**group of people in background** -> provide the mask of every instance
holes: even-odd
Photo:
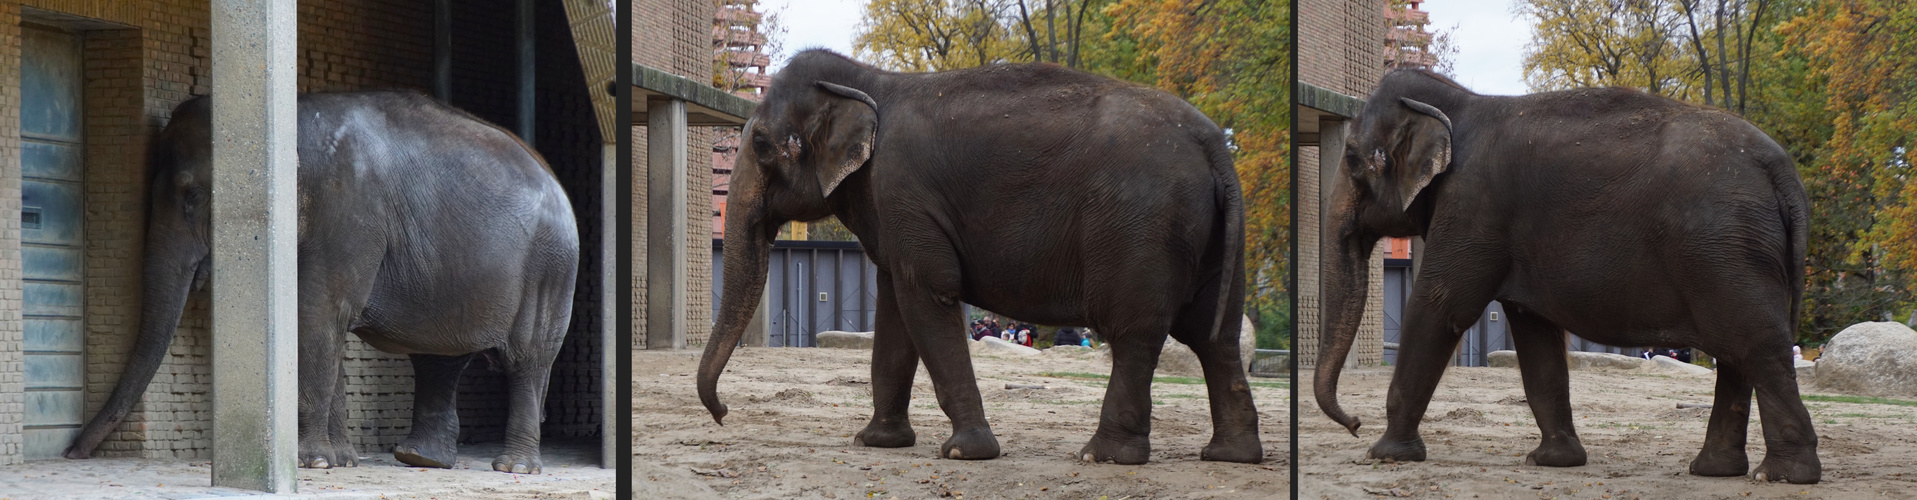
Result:
[[[996,337],[1009,343],[1032,347],[1037,340],[1038,326],[1027,323],[1009,322],[1003,325],[995,318],[981,318],[973,321],[970,326],[970,337],[974,340],[980,340],[986,337]],[[1082,332],[1070,327],[1062,327],[1057,330],[1053,340],[1053,345],[1077,345],[1091,347],[1091,336],[1089,331]]]
[[[1656,356],[1660,355],[1672,358],[1682,362],[1689,363],[1693,361],[1692,350],[1689,348],[1676,349],[1668,348],[1649,348],[1639,355],[1644,359],[1650,359]]]

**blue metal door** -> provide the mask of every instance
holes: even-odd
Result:
[[[83,162],[81,114],[82,67],[77,37],[72,34],[28,27],[22,30],[21,111],[22,163],[22,205],[21,209],[26,410],[23,451],[27,459],[57,458],[79,430],[84,413],[83,260]]]

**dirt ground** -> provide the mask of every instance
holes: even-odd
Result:
[[[1280,379],[1252,378],[1266,457],[1262,465],[1201,462],[1197,455],[1212,433],[1203,383],[1191,378],[1162,378],[1153,384],[1152,463],[1139,466],[1082,463],[1070,458],[1094,433],[1110,364],[1092,354],[1048,354],[1026,357],[973,356],[987,413],[1003,451],[999,459],[963,461],[936,458],[937,447],[950,433],[949,421],[937,408],[929,379],[922,366],[915,380],[912,420],[919,437],[913,448],[885,449],[852,446],[852,438],[871,418],[869,350],[810,348],[740,348],[719,383],[720,396],[731,407],[725,426],[715,425],[696,397],[694,379],[699,352],[636,351],[634,355],[634,498],[1103,498],[1282,498],[1289,489],[1287,422],[1289,389]],[[1044,389],[1006,389],[1007,383],[1044,385]]]
[[[482,498],[487,499],[609,499],[615,497],[616,471],[598,466],[598,440],[587,442],[542,442],[543,473],[536,475],[509,474],[491,471],[491,460],[502,448],[498,442],[460,445],[459,460],[451,470],[408,467],[394,460],[390,453],[362,453],[360,467],[321,470],[300,469],[298,493],[275,498],[374,499]],[[44,460],[0,468],[0,499],[165,499],[238,498],[264,496],[261,492],[210,486],[210,463],[206,460],[98,458],[86,460]]]
[[[1917,498],[1917,422],[1917,407],[1880,402],[1865,403],[1806,401],[1819,437],[1823,476],[1820,485],[1763,484],[1744,478],[1713,478],[1688,475],[1688,465],[1701,447],[1710,409],[1678,409],[1677,403],[1711,403],[1715,375],[1663,375],[1600,371],[1573,371],[1571,377],[1572,403],[1578,433],[1589,457],[1587,466],[1568,468],[1523,466],[1523,455],[1536,447],[1540,435],[1525,400],[1516,368],[1452,368],[1447,371],[1420,428],[1428,449],[1426,462],[1389,464],[1364,459],[1367,449],[1382,433],[1390,368],[1347,370],[1341,380],[1340,401],[1346,411],[1361,419],[1360,437],[1353,437],[1319,411],[1310,391],[1311,371],[1299,373],[1304,384],[1300,404],[1300,491],[1303,498],[1413,497],[1432,498]],[[1765,447],[1755,405],[1746,448],[1753,467],[1761,460]],[[1828,395],[1807,387],[1806,394]]]

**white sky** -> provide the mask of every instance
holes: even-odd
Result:
[[[760,9],[765,12],[778,12],[787,31],[782,50],[773,56],[773,66],[767,69],[771,72],[777,72],[791,55],[808,48],[823,47],[851,56],[855,31],[863,11],[864,0],[761,0]]]
[[[1520,21],[1513,12],[1513,0],[1431,0],[1422,4],[1419,9],[1430,13],[1431,25],[1427,28],[1433,32],[1457,27],[1452,36],[1458,50],[1454,71],[1457,81],[1476,92],[1483,94],[1517,95],[1527,93],[1522,74],[1523,49],[1531,34],[1530,26]]]

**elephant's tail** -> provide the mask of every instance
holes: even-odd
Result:
[[[1772,169],[1773,183],[1779,202],[1780,219],[1784,225],[1786,241],[1784,247],[1787,259],[1781,272],[1790,289],[1791,305],[1788,329],[1794,336],[1801,319],[1802,299],[1805,284],[1808,231],[1808,197],[1796,172],[1794,163],[1786,153],[1778,166]]]
[[[1223,240],[1215,247],[1220,254],[1216,260],[1220,266],[1218,285],[1217,306],[1210,336],[1214,343],[1226,327],[1227,315],[1233,300],[1243,300],[1243,297],[1232,297],[1234,285],[1243,276],[1233,276],[1233,272],[1243,274],[1242,260],[1244,253],[1244,205],[1232,154],[1224,142],[1221,134],[1204,136],[1200,139],[1206,150],[1214,178],[1215,190],[1214,195],[1219,209],[1224,215]]]

